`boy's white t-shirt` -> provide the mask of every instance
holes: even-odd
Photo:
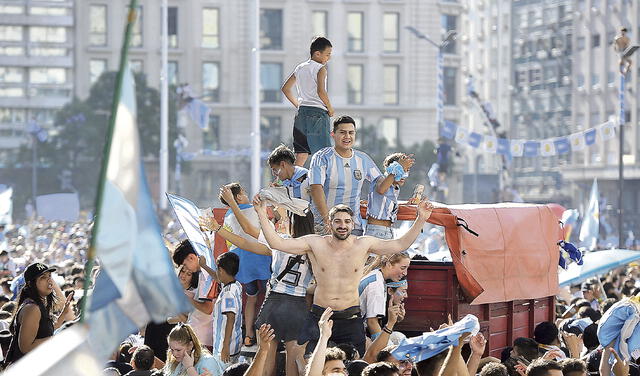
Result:
[[[317,107],[326,110],[328,110],[318,95],[317,90],[317,76],[319,71],[324,65],[317,62],[311,59],[299,64],[294,70],[294,74],[296,78],[296,88],[298,92],[298,101],[301,106]],[[327,80],[325,80],[325,91],[327,88]]]

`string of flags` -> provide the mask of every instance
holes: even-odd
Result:
[[[241,149],[217,150],[203,149],[197,152],[181,152],[180,157],[185,161],[189,161],[195,158],[200,155],[208,156],[221,157],[250,157],[252,152],[251,148],[245,148]],[[269,155],[271,151],[261,151],[261,159],[266,159]]]
[[[490,153],[504,155],[508,157],[530,157],[559,155],[582,150],[595,144],[598,140],[605,141],[615,137],[616,121],[612,120],[583,131],[574,133],[567,136],[538,140],[510,139],[486,135],[471,131],[467,128],[461,127],[450,121],[445,120],[441,135],[446,138],[454,140],[460,144],[467,145],[477,149],[479,148]]]

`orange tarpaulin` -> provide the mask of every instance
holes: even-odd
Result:
[[[557,268],[559,257],[557,242],[560,238],[558,218],[547,205],[519,204],[508,203],[487,205],[445,205],[434,203],[436,207],[428,222],[445,227],[445,237],[451,253],[458,280],[465,296],[473,304],[478,304],[509,301],[519,299],[533,299],[557,294],[558,288]],[[414,220],[417,212],[414,205],[400,205],[398,216],[398,220]]]

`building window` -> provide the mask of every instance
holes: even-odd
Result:
[[[274,102],[278,103],[282,101],[281,91],[280,89],[282,82],[282,64],[278,63],[261,63],[261,73],[260,71],[261,79],[261,102]]]
[[[106,69],[107,61],[102,59],[96,60],[91,59],[93,60],[90,60],[90,68],[89,66],[90,74],[90,82],[91,84],[95,83]]]
[[[33,84],[63,84],[67,82],[66,68],[30,68],[29,82]]]
[[[93,46],[103,46],[107,45],[107,5],[91,5],[89,13],[89,44]]]
[[[21,4],[20,6],[16,5],[0,5],[0,14],[23,14],[24,12],[24,8]]]
[[[444,70],[444,86],[443,84],[444,90],[444,105],[456,105],[456,81],[457,69],[452,67],[445,67]]]
[[[583,88],[584,86],[584,80],[585,82],[584,75],[580,73],[578,74],[577,75],[577,87],[579,88]]]
[[[347,16],[348,42],[348,52],[364,52],[364,14],[361,12],[349,12]]]
[[[24,82],[24,69],[19,67],[0,67],[0,83],[20,83]]]
[[[202,140],[203,143],[202,148],[206,150],[220,150],[219,134],[220,120],[218,115],[210,115],[209,120],[208,128],[203,131]]]
[[[592,37],[592,48],[595,48],[600,46],[600,34],[593,34]]]
[[[278,144],[282,142],[281,135],[281,117],[277,116],[262,116],[260,121],[261,133],[261,144],[262,150],[273,150]]]
[[[607,74],[607,77],[608,85],[612,86],[615,85],[616,78],[616,74],[613,72],[609,71]]]
[[[384,118],[382,121],[381,136],[387,141],[387,145],[391,147],[396,147],[398,143],[398,126],[399,120],[396,118]]]
[[[594,73],[592,73],[591,76],[591,85],[594,86],[600,85],[599,84],[599,75]]]
[[[202,85],[203,99],[206,101],[215,102],[219,101],[219,63],[209,62],[205,62],[202,66]]]
[[[168,61],[168,75],[167,73],[168,80],[168,84],[171,85],[177,85],[178,83],[178,62],[176,61]]]
[[[457,16],[444,14],[441,17],[441,28],[444,29],[445,33],[451,31],[455,31],[457,28]],[[456,41],[452,40],[443,48],[443,52],[445,53],[456,54]]]
[[[28,119],[35,121],[39,125],[51,126],[55,123],[56,110],[48,109],[30,109],[28,115]]]
[[[7,124],[20,124],[25,122],[26,117],[26,112],[24,109],[12,108],[8,108],[0,108],[0,123]]]
[[[261,9],[260,18],[260,38],[261,48],[267,50],[282,50],[283,46],[282,42],[283,36],[283,18],[282,9]]]
[[[131,71],[136,74],[143,73],[144,69],[142,60],[131,60],[129,64]]]
[[[137,17],[136,21],[133,26],[132,34],[130,43],[131,47],[143,47],[143,7],[138,5],[137,13]],[[127,10],[128,12],[128,7]]]
[[[0,55],[7,56],[23,56],[24,54],[24,49],[23,47],[13,46],[0,46]]]
[[[216,8],[202,8],[202,47],[209,48],[220,48],[219,33],[219,10]]]
[[[384,35],[383,48],[384,52],[399,52],[399,13],[384,13],[383,26]]]
[[[577,38],[577,45],[578,51],[584,50],[585,46],[585,37],[580,36],[580,37]]]
[[[168,23],[167,27],[168,35],[168,48],[178,48],[178,7],[168,7]]]
[[[47,6],[49,7],[30,7],[29,12],[31,15],[54,16],[66,16],[70,14],[70,8],[56,7]]]
[[[384,104],[398,104],[399,100],[399,65],[384,65]]]
[[[347,73],[348,75],[347,89],[348,99],[349,104],[363,104],[363,65],[349,65]]]
[[[64,27],[35,27],[31,26],[30,29],[30,41],[33,42],[56,43],[63,43],[67,42],[67,29]]]
[[[314,36],[322,36],[327,37],[327,32],[328,26],[327,28],[328,12],[326,11],[312,11],[312,32]]]
[[[23,41],[23,30],[22,26],[18,26],[0,25],[0,41]]]

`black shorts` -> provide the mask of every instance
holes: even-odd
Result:
[[[298,338],[299,334],[306,322],[308,309],[307,308],[306,299],[302,297],[284,294],[280,293],[270,292],[264,302],[261,308],[256,321],[256,328],[258,328],[263,324],[270,324],[274,332],[276,340],[287,342]]]
[[[352,344],[358,351],[361,357],[365,354],[365,332],[364,325],[359,306],[354,306],[344,310],[338,311],[334,311],[332,317],[333,323],[331,341],[338,345],[345,343]],[[298,344],[302,345],[307,342],[305,354],[311,354],[316,347],[320,334],[318,323],[320,318],[325,309],[317,305],[313,305],[305,324],[298,339]]]
[[[294,149],[295,153],[304,153],[313,154],[323,148],[331,146],[330,127],[330,118],[326,110],[320,108],[308,106],[300,106],[294,119],[293,138]]]

